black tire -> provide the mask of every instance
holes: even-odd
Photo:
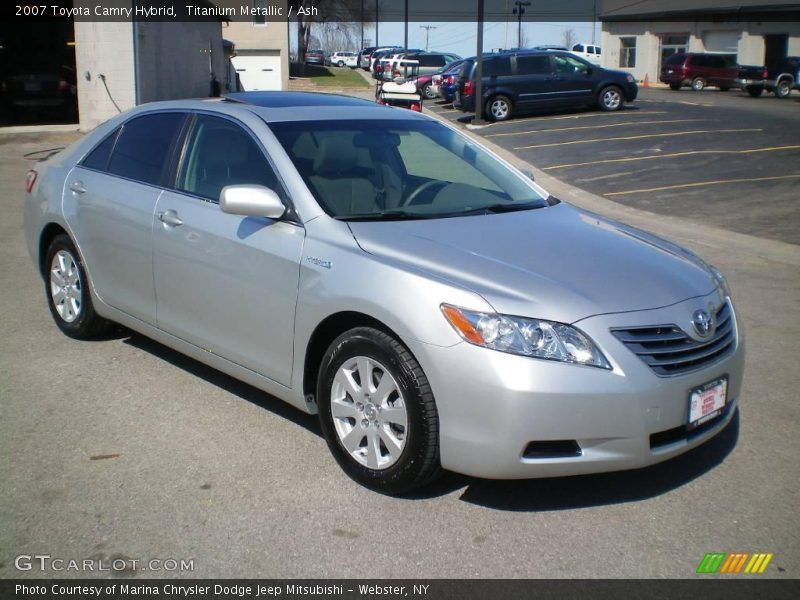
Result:
[[[670,83],[669,85],[670,89],[674,90],[675,91],[680,90],[682,86],[680,83]]]
[[[87,277],[82,258],[68,236],[60,233],[53,240],[47,250],[45,260],[45,290],[48,306],[55,323],[64,334],[75,339],[91,339],[105,332],[110,323],[96,314],[93,306]],[[75,274],[74,284],[59,287],[56,269],[62,272],[66,270]],[[63,302],[56,302],[55,297],[58,291],[67,294]],[[64,259],[67,269],[63,269],[60,259]],[[66,282],[62,276],[61,280]]]
[[[760,86],[747,86],[746,89],[747,93],[752,97],[759,97],[763,94],[764,88]]]
[[[787,78],[781,78],[777,83],[774,92],[776,97],[781,98],[787,98],[791,95],[792,84],[791,80]]]
[[[426,83],[423,87],[421,91],[425,98],[432,100],[436,98],[436,96],[433,92],[432,87],[430,83]]]
[[[510,119],[513,113],[513,105],[511,101],[507,96],[502,95],[498,95],[490,98],[486,103],[485,110],[487,118],[493,121],[500,122]]]
[[[439,455],[439,429],[438,416],[432,391],[422,368],[405,346],[388,334],[370,327],[358,327],[341,334],[327,349],[320,368],[317,389],[317,399],[321,429],[333,456],[347,475],[360,484],[384,494],[403,494],[426,485],[442,473]],[[345,448],[338,431],[331,408],[334,380],[338,372],[358,357],[365,357],[384,370],[380,379],[371,383],[377,386],[388,373],[397,385],[398,395],[394,401],[401,397],[406,416],[406,426],[402,428],[403,447],[396,459],[385,468],[370,468],[362,463]],[[368,453],[370,427],[374,425],[377,431],[389,426],[389,421],[380,422],[381,416],[363,404],[357,409],[359,399],[374,409],[375,398],[368,396],[351,397],[351,392],[344,392],[342,397],[356,416],[338,417],[339,424],[352,421],[351,428],[359,444],[355,452]],[[379,451],[387,450],[387,454],[381,459],[392,460],[389,449],[384,444]],[[369,377],[374,377],[379,368],[374,368]]]
[[[695,77],[692,81],[691,86],[692,90],[697,92],[701,91],[705,88],[707,84],[704,78],[700,77]]]
[[[720,86],[719,89],[722,92],[726,92],[730,90],[730,87],[724,86]]]
[[[597,98],[597,105],[602,111],[611,112],[619,110],[624,106],[624,96],[622,91],[618,86],[610,85],[601,89]]]
[[[342,61],[338,61],[337,64],[337,66],[341,68],[342,67],[344,67],[344,62]]]

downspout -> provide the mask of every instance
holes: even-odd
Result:
[[[138,21],[135,16],[135,11],[132,20],[133,47],[134,75],[134,97],[135,105],[137,106],[141,103],[140,82],[140,66],[138,46]],[[138,3],[138,0],[133,0],[132,4],[134,11]]]

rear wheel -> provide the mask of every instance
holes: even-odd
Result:
[[[337,62],[337,66],[341,68],[342,67],[344,67],[344,62],[340,60],[340,61]]]
[[[428,99],[434,99],[436,98],[436,94],[434,92],[430,83],[428,83],[423,86],[422,91],[423,95]]]
[[[757,86],[748,86],[747,85],[746,90],[749,95],[753,97],[759,97],[763,93],[764,89],[763,87]]]
[[[790,96],[791,90],[792,85],[790,80],[786,78],[779,80],[775,89],[775,95],[779,98],[786,98]]]
[[[621,89],[616,86],[607,86],[601,90],[598,99],[598,104],[601,110],[606,111],[616,111],[621,109],[623,105],[623,97]]]
[[[674,90],[675,91],[680,90],[681,86],[681,84],[679,83],[670,83],[669,85],[670,89]]]
[[[701,77],[697,77],[692,80],[691,86],[693,91],[702,91],[706,86],[706,81]]]
[[[489,100],[486,105],[486,113],[492,121],[504,121],[509,119],[512,114],[512,104],[510,99],[502,95],[498,95]]]
[[[63,233],[53,239],[47,251],[45,262],[47,269],[45,283],[48,306],[56,324],[63,333],[77,339],[88,339],[103,333],[108,326],[108,322],[96,314],[93,307],[85,270],[80,256],[70,238]]]
[[[331,452],[344,471],[358,483],[383,493],[402,494],[426,485],[440,474],[438,415],[430,385],[418,362],[402,344],[387,333],[370,327],[358,327],[344,333],[331,344],[322,361],[317,390],[320,425]]]

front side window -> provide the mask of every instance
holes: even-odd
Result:
[[[636,65],[636,37],[622,37],[620,40],[620,56],[619,67],[628,68],[634,68]]]
[[[473,211],[501,209],[538,208],[547,205],[546,198],[526,180],[518,176],[470,140],[441,124],[427,121],[382,119],[350,121],[309,121],[274,123],[269,125],[310,190],[327,213],[338,218],[397,216],[424,218],[455,216]]]
[[[178,171],[176,189],[213,201],[218,202],[222,188],[228,185],[252,184],[265,186],[280,193],[276,175],[253,138],[238,125],[225,119],[204,115],[198,115],[187,141],[183,159]]]
[[[163,174],[167,172],[170,152],[185,118],[185,113],[153,113],[136,117],[124,124],[114,147],[108,165],[108,172],[119,176],[153,185],[161,185]]]
[[[589,67],[586,63],[574,57],[559,55],[554,55],[552,56],[555,73],[570,74],[586,72]]]

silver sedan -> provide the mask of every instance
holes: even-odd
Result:
[[[330,94],[238,93],[227,98],[147,104],[114,118],[29,173],[24,221],[29,251],[44,280],[48,305],[58,328],[78,339],[93,337],[115,321],[276,396],[305,412],[316,413],[333,456],[350,477],[384,493],[404,493],[431,482],[443,469],[486,478],[548,477],[643,467],[676,456],[710,439],[731,421],[742,388],[744,342],[724,276],[694,254],[670,242],[560,202],[526,176],[454,128],[422,115]]]

